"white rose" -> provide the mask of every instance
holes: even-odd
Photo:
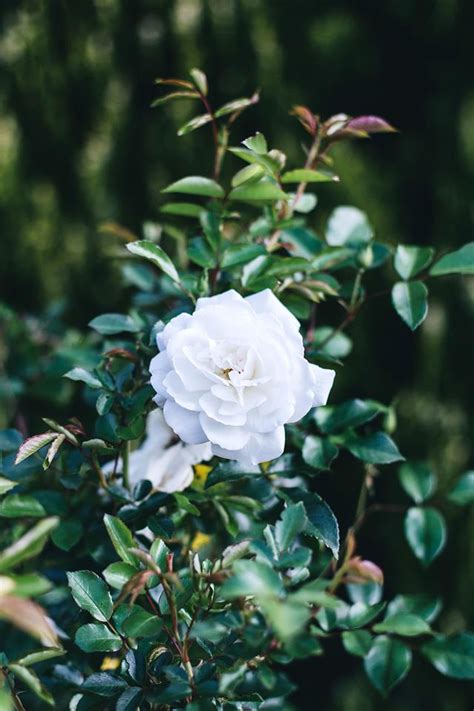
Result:
[[[175,442],[176,437],[173,431],[165,422],[162,411],[158,409],[149,413],[147,420],[146,437],[140,447],[131,453],[129,459],[129,475],[130,483],[134,485],[144,478],[150,480],[156,490],[170,493],[183,490],[191,484],[194,475],[193,465],[209,460],[212,456],[211,448],[209,443],[192,445],[185,444],[181,441]],[[114,469],[113,460],[103,467],[104,473],[112,473]],[[119,471],[123,468],[121,459],[116,466]]]
[[[336,373],[309,363],[304,356],[304,349],[298,321],[281,303],[269,289],[245,298],[233,290],[213,297],[199,299],[192,315],[184,313],[172,319],[156,338],[160,352],[150,363],[151,383],[157,393],[155,400],[163,409],[165,421],[183,441],[190,444],[211,442],[213,454],[247,464],[255,464],[274,459],[283,453],[285,441],[284,424],[299,421],[313,406],[325,405]]]

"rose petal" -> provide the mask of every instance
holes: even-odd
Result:
[[[165,420],[174,432],[185,442],[191,444],[200,444],[206,442],[208,438],[205,434],[200,423],[199,414],[181,407],[172,400],[166,400],[163,411]]]

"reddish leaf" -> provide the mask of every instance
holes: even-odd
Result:
[[[377,133],[396,132],[396,129],[386,121],[380,117],[368,115],[370,116],[361,116],[350,119],[346,125],[346,128],[350,130],[361,131],[368,134],[373,133]]]

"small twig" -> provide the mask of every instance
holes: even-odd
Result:
[[[128,490],[130,490],[129,467],[130,443],[129,439],[123,443],[122,458],[122,468],[123,486]]]

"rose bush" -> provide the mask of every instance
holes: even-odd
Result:
[[[176,434],[189,445],[210,442],[213,455],[239,461],[243,464],[257,464],[277,458],[283,453],[285,439],[284,424],[299,421],[312,407],[325,405],[335,376],[335,371],[310,364],[305,358],[299,322],[279,301],[269,289],[244,298],[233,290],[211,297],[199,298],[193,315],[183,314],[174,318],[156,338],[160,353],[150,362],[151,382],[157,394],[154,401],[164,406],[164,418]]]
[[[336,649],[361,658],[370,684],[385,696],[407,676],[416,654],[442,674],[457,680],[474,679],[474,639],[457,610],[440,616],[444,602],[429,590],[384,596],[384,578],[390,576],[389,592],[400,582],[383,560],[370,560],[360,533],[374,513],[381,512],[383,529],[413,556],[413,566],[430,566],[447,548],[449,519],[474,500],[474,473],[452,472],[454,484],[440,487],[433,463],[406,461],[393,438],[397,421],[395,406],[347,392],[339,375],[337,399],[326,405],[336,371],[358,346],[347,333],[362,308],[390,294],[392,307],[412,331],[427,318],[429,283],[450,274],[474,274],[474,243],[440,257],[430,247],[379,242],[368,217],[356,207],[338,206],[324,223],[316,212],[314,231],[307,221],[317,202],[309,188],[337,181],[330,153],[336,142],[394,130],[381,117],[336,115],[324,121],[305,106],[292,109],[309,137],[304,165],[288,170],[284,153],[270,148],[261,132],[229,147],[229,134],[241,112],[258,102],[258,94],[211,109],[205,74],[193,69],[190,80],[165,80],[179,89],[158,101],[201,100],[206,110],[180,128],[182,136],[210,123],[214,139],[213,177],[190,175],[166,187],[165,194],[186,196],[162,205],[163,223],[144,226],[144,240],[111,223],[102,229],[130,242],[120,253],[124,281],[134,288],[128,313],[105,313],[91,320],[92,334],[37,339],[41,321],[10,336],[12,353],[26,340],[36,368],[14,367],[15,388],[9,388],[8,413],[15,411],[17,394],[47,373],[52,408],[59,388],[54,368],[38,370],[37,361],[51,361],[61,352],[68,407],[78,401],[75,383],[81,383],[81,414],[61,422],[45,417],[46,430],[34,436],[11,427],[0,432],[0,590],[0,630],[5,647],[0,653],[0,707],[34,710],[50,705],[75,711],[142,710],[232,711],[291,707],[291,663]],[[329,470],[344,472],[344,484],[329,504],[320,495]],[[340,491],[353,504],[354,518],[339,526]],[[224,158],[246,162],[227,182],[220,179]],[[387,499],[397,477],[400,485],[395,504]],[[377,279],[393,282],[390,288],[372,289]],[[15,419],[25,429],[25,417]]]

